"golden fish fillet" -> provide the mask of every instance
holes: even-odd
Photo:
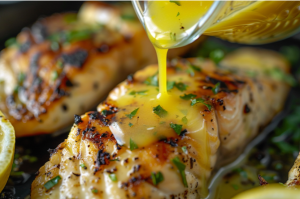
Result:
[[[2,51],[0,57],[0,108],[13,124],[17,137],[47,133],[51,133],[71,124],[73,115],[90,110],[94,107],[106,96],[108,92],[128,75],[142,68],[148,64],[156,62],[156,54],[142,26],[139,22],[130,4],[123,4],[119,6],[114,6],[101,3],[85,3],[77,16],[75,13],[58,14],[42,19],[35,23],[31,29],[25,29],[17,36],[16,41],[10,40],[11,45]],[[192,47],[192,46],[173,51],[172,56],[180,55]],[[96,19],[90,21],[89,17]]]
[[[150,66],[129,77],[112,91],[106,100],[98,106],[98,111],[88,112],[81,116],[75,114],[75,122],[68,138],[55,149],[51,151],[50,161],[41,167],[31,187],[31,198],[99,198],[103,199],[132,198],[204,198],[207,193],[207,184],[213,169],[219,166],[227,160],[238,154],[252,138],[259,133],[259,127],[265,126],[282,108],[289,89],[288,85],[284,82],[283,77],[288,74],[289,66],[279,54],[265,50],[245,48],[236,51],[229,55],[217,66],[211,61],[197,58],[173,60],[168,67],[168,101],[160,101],[156,99],[158,92],[157,65]]]

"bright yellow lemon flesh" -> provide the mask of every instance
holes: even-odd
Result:
[[[232,198],[233,199],[299,199],[300,197],[300,191],[299,189],[286,187],[284,185],[276,184],[268,184],[270,185],[266,185],[243,192]]]
[[[6,184],[7,181],[10,174],[13,161],[15,146],[15,132],[13,127],[11,124],[0,111],[0,192],[1,192]]]

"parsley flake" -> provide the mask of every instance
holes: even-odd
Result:
[[[131,151],[137,149],[138,149],[138,147],[136,143],[130,138],[130,149]]]
[[[180,96],[181,99],[186,100],[190,100],[196,97],[198,95],[190,94],[185,94],[182,96]]]
[[[130,128],[131,127],[134,125],[131,123],[128,124]]]
[[[175,85],[175,81],[171,81],[169,82],[168,80],[167,85],[167,91],[168,91],[172,89],[173,89],[174,85]]]
[[[53,71],[51,74],[51,78],[53,82],[54,81],[58,78],[58,74],[57,71]]]
[[[218,82],[212,89],[213,93],[216,94],[219,92],[220,88],[220,82]]]
[[[235,184],[232,184],[232,188],[233,186],[234,190],[238,190],[239,188],[239,186]]]
[[[186,165],[182,163],[178,157],[177,156],[171,160],[173,163],[177,168],[178,169],[182,179],[183,183],[185,187],[189,187],[188,186],[186,178],[185,171],[184,172]]]
[[[155,74],[147,78],[144,82],[146,85],[157,86],[158,86],[158,79],[157,74],[159,73],[155,73]]]
[[[117,182],[117,178],[116,174],[112,173],[110,175],[109,173],[109,177],[113,182]]]
[[[198,99],[193,99],[191,102],[191,106],[193,106],[198,103],[202,103],[203,104],[207,107],[210,112],[211,108],[211,105],[203,102],[205,102],[205,100],[201,98],[196,98]]]
[[[181,6],[181,3],[178,1],[176,1],[170,0],[171,3],[175,3],[177,6]]]
[[[168,113],[168,112],[159,105],[153,108],[153,112],[161,118],[165,117]]]
[[[176,134],[180,135],[181,134],[182,126],[183,125],[181,125],[170,123],[170,127],[173,128],[176,133]]]
[[[50,180],[45,183],[44,186],[46,189],[47,190],[48,190],[53,187],[57,184],[58,184],[59,180],[61,180],[61,178],[59,175]]]
[[[91,191],[92,193],[97,194],[98,192],[99,191],[95,188],[94,187]]]
[[[187,154],[188,154],[187,148],[188,147],[184,146],[181,148],[184,153]]]
[[[189,63],[189,67],[186,72],[189,74],[191,74],[189,75],[193,77],[195,75],[195,71],[201,72],[199,71],[201,71],[201,68],[197,66],[190,64]]]
[[[176,17],[178,17],[180,14],[180,12],[178,12]]]
[[[11,38],[9,38],[9,39],[5,41],[5,47],[7,47],[17,44],[17,41],[15,37]]]
[[[185,91],[187,88],[189,86],[181,82],[177,83],[174,84],[174,85],[177,89],[181,91]]]
[[[152,181],[154,185],[156,185],[163,181],[164,179],[163,174],[160,172],[154,173],[156,172],[152,172],[151,175]]]
[[[188,118],[187,120],[186,116],[184,116],[181,121],[185,124],[189,123],[188,122]]]
[[[225,52],[223,50],[219,49],[214,49],[216,50],[211,51],[209,55],[210,59],[213,60],[217,65],[225,56]]]
[[[143,90],[141,91],[132,91],[128,94],[131,95],[137,95],[135,94],[142,95],[146,95],[146,92],[148,92],[148,90]]]
[[[115,159],[111,159],[108,161],[121,161],[117,158]]]
[[[138,107],[137,109],[133,110],[130,114],[126,114],[126,118],[127,117],[130,119],[132,119],[136,114],[139,109]]]
[[[83,163],[79,165],[81,168],[87,169],[86,165]]]

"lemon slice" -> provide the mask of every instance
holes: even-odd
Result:
[[[275,184],[268,184],[270,185],[266,185],[243,192],[232,198],[233,199],[299,199],[300,197],[300,190],[295,188],[290,188],[283,185]]]
[[[15,146],[15,132],[13,127],[9,121],[5,118],[1,111],[0,112],[0,192],[1,192],[6,184],[7,181],[10,174],[13,161]]]

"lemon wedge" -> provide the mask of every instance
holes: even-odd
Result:
[[[246,191],[241,193],[231,199],[299,199],[300,197],[300,190],[295,188],[290,188],[283,185],[277,184],[268,184],[270,185],[266,185],[252,189]]]
[[[15,146],[15,132],[13,127],[10,122],[6,119],[2,112],[0,110],[0,192],[1,192],[6,184],[7,181],[10,174],[13,161]]]

